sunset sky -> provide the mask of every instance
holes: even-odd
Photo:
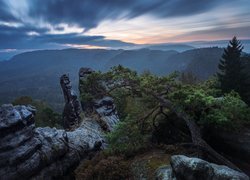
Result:
[[[170,43],[207,40],[229,40],[235,35],[241,39],[250,39],[250,0],[0,0],[0,53],[38,49],[69,48],[67,47],[88,48],[127,48],[135,46],[137,44],[147,44]]]

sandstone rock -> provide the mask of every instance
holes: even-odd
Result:
[[[156,174],[157,179],[164,180],[176,180],[176,179],[173,175],[173,170],[172,172],[171,166],[167,165],[165,166],[163,166],[157,169]]]
[[[176,155],[171,157],[171,163],[170,161],[171,166],[167,166],[159,168],[156,173],[156,177],[157,179],[172,180],[176,179],[185,180],[239,180],[249,180],[248,176],[241,172],[236,171],[225,166],[213,164],[198,158],[190,158],[183,155]]]
[[[65,102],[65,104],[63,114],[63,119],[64,129],[69,130],[73,130],[79,126],[80,122],[80,112],[81,114],[80,102],[78,101],[76,93],[72,90],[72,87],[68,75],[65,74],[61,76],[60,81],[61,87],[63,91]]]
[[[68,173],[79,164],[80,161],[89,157],[89,154],[104,148],[105,142],[102,129],[98,122],[94,119],[86,118],[82,123],[79,128],[69,132],[62,130],[47,127],[43,128],[35,128],[34,123],[34,116],[30,109],[25,106],[20,106],[4,105],[0,107],[0,127],[1,131],[0,142],[0,177],[4,177],[4,179],[51,179],[61,177]],[[106,118],[101,114],[102,118]],[[115,122],[119,122],[117,118]]]
[[[114,128],[115,124],[117,124],[119,120],[115,104],[113,98],[109,97],[104,97],[101,99],[96,101],[94,106],[96,111],[98,115],[99,114],[103,121],[104,122],[106,123],[107,128],[109,131],[113,130],[113,126]]]
[[[62,177],[70,172],[78,165],[81,160],[91,158],[95,152],[100,150],[106,147],[105,139],[103,135],[106,130],[110,131],[119,121],[113,99],[109,97],[100,97],[94,101],[91,108],[92,108],[96,116],[87,116],[80,124],[80,104],[75,93],[72,89],[68,75],[63,75],[60,80],[60,83],[64,94],[65,102],[65,106],[63,114],[64,124],[65,130],[47,127],[43,128],[35,128],[35,115],[36,109],[31,106],[14,106],[10,104],[0,106],[0,179],[56,179]],[[93,72],[91,69],[85,68],[81,68],[79,75],[80,77]]]
[[[90,74],[94,72],[95,71],[90,68],[88,68],[82,67],[81,69],[80,67],[79,74],[79,78],[84,77],[88,74]]]

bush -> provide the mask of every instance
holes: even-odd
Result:
[[[76,179],[87,180],[107,180],[105,179],[112,180],[122,180],[129,179],[130,175],[130,172],[129,163],[121,157],[114,156],[110,156],[108,157],[103,154],[97,154],[92,160],[88,160],[83,163],[83,164],[79,166],[75,172],[76,174]]]
[[[132,156],[144,149],[147,145],[148,139],[147,135],[143,135],[140,130],[140,128],[136,122],[131,116],[127,116],[125,120],[124,121],[119,123],[113,132],[109,133],[107,136],[109,146],[107,150],[109,154],[113,154],[117,155],[122,154],[128,156]]]
[[[247,124],[250,124],[250,118],[249,113],[250,115],[250,109],[244,101],[242,101],[239,95],[233,91],[231,93],[227,94],[225,94],[225,96],[220,98],[216,98],[216,99],[214,103],[214,108],[212,108],[208,114],[202,119],[204,122],[209,123],[215,124],[221,127],[231,128],[233,128],[231,129],[240,128]]]
[[[171,94],[171,98],[177,105],[183,109],[199,124],[205,126],[207,125],[212,126],[224,128],[238,128],[246,123],[250,123],[250,117],[247,115],[250,113],[250,109],[247,104],[243,102],[238,94],[234,92],[232,92],[223,96],[217,97],[213,96],[211,92],[216,92],[216,90],[210,89],[208,90],[204,89],[204,86],[184,86]]]

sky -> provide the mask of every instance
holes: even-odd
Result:
[[[9,54],[38,49],[88,48],[120,48],[127,49],[146,44],[175,43],[186,43],[192,41],[206,41],[229,40],[235,35],[240,39],[250,39],[250,0],[0,0],[0,54]]]

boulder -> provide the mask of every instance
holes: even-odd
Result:
[[[166,166],[159,168],[156,172],[156,179],[167,180],[176,180],[174,179],[181,180],[233,180],[249,180],[249,177],[245,174],[241,172],[236,171],[225,166],[213,164],[198,158],[190,158],[186,156],[182,155],[176,155],[171,157],[170,166]]]

